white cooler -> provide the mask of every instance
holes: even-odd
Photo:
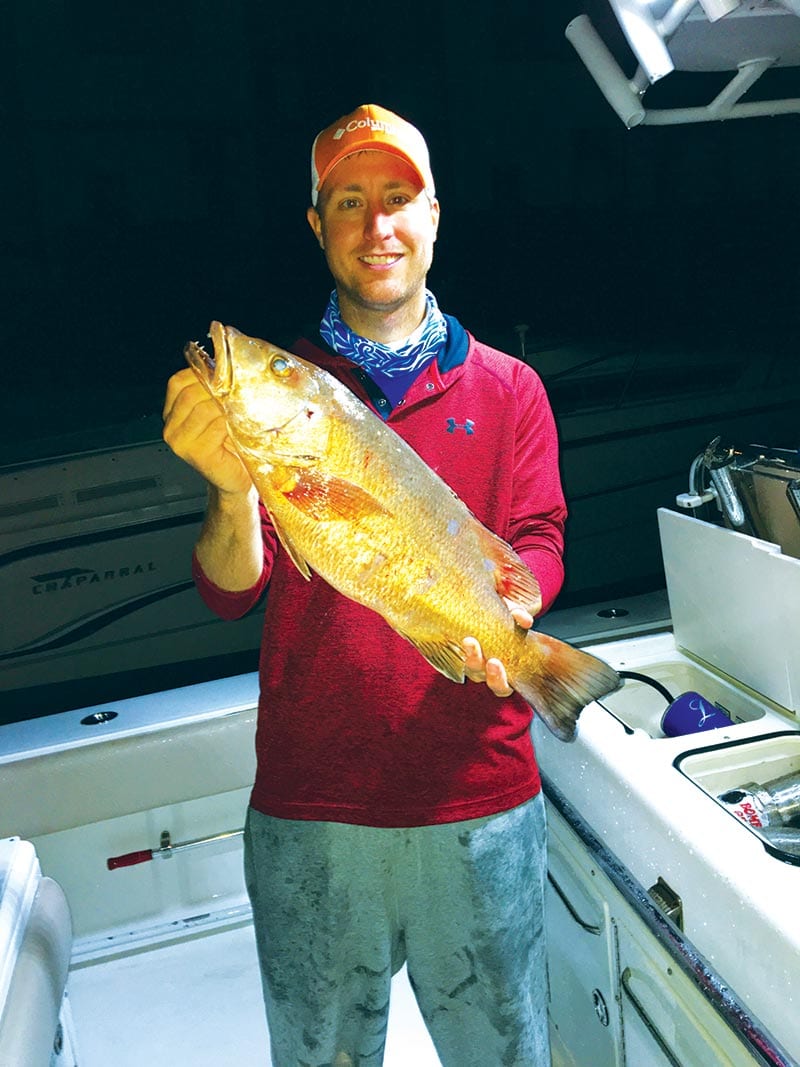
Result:
[[[72,929],[69,908],[61,887],[53,880],[42,876],[35,850],[32,843],[13,837],[0,840],[0,1067],[77,1067],[77,1057],[66,988],[72,941]]]

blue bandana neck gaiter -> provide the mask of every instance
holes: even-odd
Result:
[[[447,323],[432,293],[426,289],[427,316],[423,324],[406,343],[395,348],[361,336],[351,331],[341,318],[337,293],[334,289],[320,324],[320,335],[334,351],[362,367],[379,386],[393,406],[404,396],[414,379],[443,349],[447,342]]]

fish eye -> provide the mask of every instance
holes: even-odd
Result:
[[[281,377],[285,377],[289,375],[292,369],[290,361],[283,356],[277,355],[272,358],[270,364],[270,368],[275,375]]]

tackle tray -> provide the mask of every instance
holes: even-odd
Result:
[[[782,731],[748,739],[724,741],[718,744],[689,750],[676,757],[673,764],[678,771],[717,803],[733,819],[760,840],[769,854],[787,863],[800,866],[800,852],[794,854],[777,846],[755,827],[739,819],[719,798],[724,793],[752,783],[762,784],[793,772],[800,778],[800,731]]]

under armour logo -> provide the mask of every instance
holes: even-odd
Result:
[[[447,432],[453,434],[458,429],[464,430],[467,435],[474,435],[474,421],[470,419],[466,419],[464,423],[460,424],[453,418],[447,418]]]

